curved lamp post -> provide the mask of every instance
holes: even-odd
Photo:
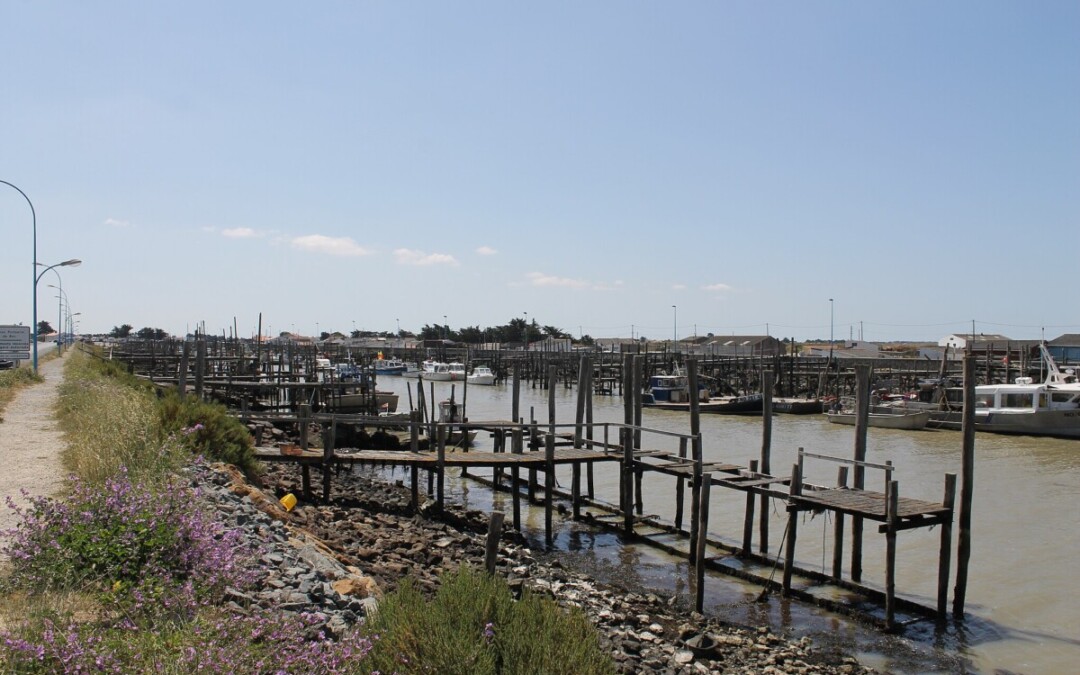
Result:
[[[37,372],[37,318],[36,295],[37,274],[36,241],[36,212],[32,203],[28,196],[18,187],[12,183],[0,179],[0,183],[7,185],[15,190],[24,197],[30,207],[32,215],[33,239],[33,255],[32,270],[34,278],[33,287],[33,315],[32,330],[33,352],[33,369],[35,376]]]
[[[36,375],[38,366],[37,327],[37,285],[43,275],[48,271],[57,267],[65,267],[69,266],[73,267],[81,265],[82,261],[78,259],[72,259],[48,266],[35,262],[35,271],[38,266],[44,267],[40,274],[35,274],[34,281],[34,316],[33,339],[33,367]]]
[[[62,354],[64,316],[63,308],[66,303],[68,306],[68,313],[70,313],[70,306],[66,294],[62,288],[62,279],[59,286],[49,284],[48,287],[55,288],[59,291],[58,300],[57,350],[59,354]],[[53,269],[54,273],[60,278],[58,271]]]

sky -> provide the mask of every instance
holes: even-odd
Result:
[[[0,1],[0,177],[28,196],[0,183],[0,324],[32,323],[34,258],[45,266],[75,258],[83,264],[44,272],[37,286],[38,318],[57,322],[59,284],[82,333],[106,332],[124,323],[182,334],[204,324],[209,333],[254,336],[261,312],[264,334],[504,325],[517,318],[593,337],[769,334],[779,338],[929,341],[973,330],[1027,340],[1080,332],[1076,269],[1080,256],[1080,2],[633,2],[39,2]]]

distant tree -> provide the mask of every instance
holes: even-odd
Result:
[[[143,339],[162,340],[169,336],[163,329],[157,328],[145,327],[136,332],[136,336]]]
[[[459,332],[459,340],[466,343],[480,343],[484,341],[484,330],[477,326],[473,326],[469,327],[463,327]]]
[[[361,330],[355,329],[350,333],[350,337],[354,339],[359,338],[361,334]]]
[[[124,324],[118,327],[114,327],[110,333],[110,336],[116,338],[125,338],[129,337],[134,327],[128,324]]]
[[[591,346],[595,344],[595,341],[593,337],[587,334],[585,334],[580,338],[579,342],[584,345]]]
[[[48,321],[43,320],[38,322],[38,326],[37,331],[38,335],[55,333],[55,330],[51,326]]]
[[[331,335],[330,333],[326,331],[322,331],[319,337],[320,341],[324,341],[328,339]]]

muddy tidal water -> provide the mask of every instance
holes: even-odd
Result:
[[[773,596],[759,603],[760,587],[712,572],[706,580],[706,612],[737,623],[766,626],[798,636],[810,635],[819,643],[843,645],[866,664],[888,672],[1057,673],[1078,672],[1080,650],[1080,441],[982,434],[976,436],[972,547],[965,621],[938,630],[931,621],[915,623],[898,636],[886,636],[851,619]],[[692,600],[691,573],[685,561],[580,524],[556,519],[555,557],[599,579]],[[946,472],[960,474],[961,433],[941,430],[908,431],[871,428],[868,435],[868,462],[892,461],[901,496],[941,502]],[[776,415],[772,422],[772,474],[788,475],[800,447],[811,453],[853,458],[854,428],[828,423],[823,416]],[[940,530],[926,528],[898,533],[897,595],[934,607]],[[705,461],[723,461],[744,466],[761,455],[762,419],[702,414]],[[463,389],[462,383],[433,383],[436,398],[466,399],[466,413],[471,420],[511,418],[511,384]],[[832,521],[823,515],[801,520],[796,558],[801,568],[832,570]],[[741,541],[744,493],[713,487],[708,528],[711,536],[735,546]],[[459,479],[454,469],[447,497],[474,509],[511,509],[509,497],[470,480]],[[674,479],[646,473],[643,511],[672,521],[675,507]],[[885,538],[869,523],[864,536],[863,583],[884,588]],[[689,434],[688,414],[644,409],[643,427]],[[521,416],[547,423],[548,392],[522,383]],[[617,464],[598,464],[595,470],[596,497],[611,503],[618,503]],[[595,396],[594,422],[621,422],[623,412],[621,396]],[[416,380],[383,376],[378,387],[400,394],[399,411],[416,399]],[[837,464],[807,459],[805,481],[835,485]],[[573,423],[577,392],[559,387],[555,393],[558,423]],[[543,509],[522,511],[536,551],[543,550]],[[770,556],[778,555],[785,521],[781,507],[774,505],[770,527]],[[678,451],[675,438],[646,435],[643,446]],[[868,469],[867,487],[883,490],[884,473]],[[955,582],[957,522],[954,526],[953,571],[949,594]],[[570,489],[569,467],[558,478],[560,487]],[[491,446],[483,432],[476,440],[482,450]]]

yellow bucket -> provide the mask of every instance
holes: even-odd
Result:
[[[297,500],[295,496],[291,493],[284,495],[279,501],[281,505],[287,510],[285,511],[290,511],[296,506]]]

